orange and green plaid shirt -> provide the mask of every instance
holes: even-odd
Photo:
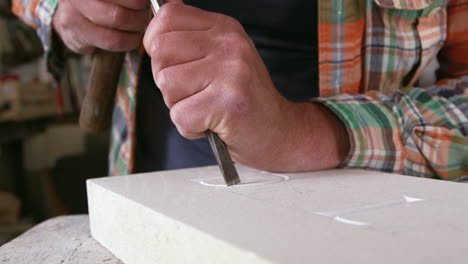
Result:
[[[333,111],[347,127],[351,145],[350,153],[340,167],[361,168],[426,177],[454,180],[468,176],[468,24],[465,20],[468,15],[468,0],[319,0],[319,83],[320,97],[315,99]],[[110,154],[110,164],[111,174],[127,174],[132,172],[134,161],[136,96],[142,49],[128,52],[118,88],[112,131],[112,144]],[[53,54],[51,19],[59,0],[14,0],[13,10],[26,21],[36,27],[48,54]],[[435,62],[440,62],[436,83],[421,88],[417,82],[429,65]]]

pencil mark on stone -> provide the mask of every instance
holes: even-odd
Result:
[[[370,225],[369,223],[365,222],[358,221],[352,220],[338,216],[336,216],[332,219],[334,220],[343,223],[358,226],[366,226]]]
[[[336,221],[347,224],[358,226],[365,226],[370,225],[370,223],[362,222],[349,219],[342,216],[347,216],[352,214],[365,212],[375,210],[396,206],[424,201],[424,199],[407,196],[403,196],[401,199],[388,201],[386,202],[371,204],[355,207],[343,209],[333,210],[331,211],[315,212],[316,216],[317,215],[323,216],[331,218]]]
[[[260,185],[270,184],[289,180],[290,178],[289,176],[280,174],[267,172],[266,171],[262,171],[257,174],[241,176],[241,183],[229,187],[233,188]],[[227,187],[223,179],[219,177],[210,177],[212,178],[196,179],[191,179],[191,181],[198,183],[205,186],[214,187]]]

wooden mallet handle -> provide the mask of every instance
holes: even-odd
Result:
[[[79,121],[80,127],[87,132],[94,133],[101,132],[109,128],[111,124],[113,111],[115,100],[116,89],[119,79],[125,55],[125,52],[111,52],[98,49],[94,52],[94,57],[85,97],[82,106]]]

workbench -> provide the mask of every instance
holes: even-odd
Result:
[[[120,260],[115,257],[95,240],[91,237],[89,229],[89,219],[87,215],[74,215],[57,217],[46,221],[36,226],[12,241],[0,247],[0,263],[5,264],[28,264],[32,263],[39,264],[77,264],[81,263],[92,264],[123,264]]]

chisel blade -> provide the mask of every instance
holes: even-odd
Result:
[[[237,171],[226,147],[224,143],[215,132],[207,131],[206,134],[220,169],[225,181],[226,185],[229,186],[234,185],[240,183],[240,179]]]

